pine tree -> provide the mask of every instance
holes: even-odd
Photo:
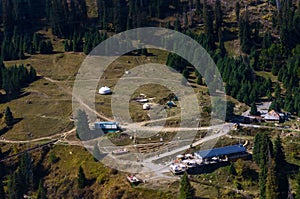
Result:
[[[2,180],[2,176],[0,179],[0,199],[5,199],[5,193]]]
[[[277,199],[281,198],[279,196],[278,183],[279,183],[275,173],[275,163],[274,161],[270,159],[269,162],[267,177],[266,182],[266,195],[265,193],[266,199]]]
[[[213,19],[208,9],[207,0],[204,0],[203,5],[203,9],[204,27],[204,31],[207,37],[207,39],[208,47],[212,50],[216,49],[215,48],[214,41],[213,21]]]
[[[277,137],[274,143],[274,158],[276,165],[279,168],[277,169],[275,170],[279,170],[280,167],[281,168],[280,170],[286,166],[285,153],[284,153],[282,144],[281,139],[278,134]]]
[[[47,199],[46,195],[46,191],[44,185],[43,186],[43,182],[41,179],[39,183],[38,192],[37,199]]]
[[[246,12],[244,17],[239,19],[239,33],[241,48],[242,51],[246,53],[249,53],[252,47],[251,32],[251,28],[248,13]]]
[[[185,172],[183,176],[182,175],[181,180],[180,184],[181,184],[180,190],[180,194],[179,199],[193,199],[195,196],[195,191],[193,187],[192,187],[188,178],[188,176],[186,172]]]
[[[24,190],[24,186],[21,181],[20,174],[19,176],[18,172],[13,172],[15,173],[10,174],[8,184],[8,198],[11,199],[18,199],[23,198]]]
[[[178,18],[176,18],[176,20],[174,22],[174,29],[175,31],[179,31],[180,33],[181,29],[181,24]]]
[[[285,155],[283,149],[282,143],[280,138],[279,135],[278,135],[274,143],[274,151],[275,173],[279,183],[278,185],[279,197],[282,198],[287,198],[288,193],[289,185],[288,179],[285,170],[286,166],[286,162]]]
[[[203,82],[201,74],[198,74],[197,78],[197,82],[195,82],[199,85],[203,85]]]
[[[182,73],[185,79],[188,79],[189,75],[189,72],[187,68],[184,68],[183,72]]]
[[[217,35],[220,28],[221,30],[222,26],[223,18],[222,13],[221,4],[220,0],[216,0],[215,5],[215,31]]]
[[[64,48],[65,52],[69,52],[70,50],[70,48],[68,40],[65,40],[64,43]]]
[[[300,199],[300,169],[299,169],[296,179],[296,184],[297,182],[296,187],[296,192],[295,199]]]
[[[265,33],[263,37],[262,45],[262,49],[267,49],[271,46],[272,42],[272,40],[270,32],[269,31]]]
[[[78,184],[78,188],[82,189],[83,188],[87,185],[87,180],[84,173],[83,169],[80,165],[78,172],[78,176],[77,178]]]
[[[14,125],[14,120],[13,115],[9,107],[7,107],[5,111],[5,118],[4,116],[5,120],[6,126],[11,127],[12,127],[13,123]]]
[[[32,67],[31,66],[29,72],[28,83],[29,83],[33,82],[36,78],[37,74],[35,69]]]
[[[258,114],[257,108],[255,103],[254,101],[251,105],[251,107],[250,114],[255,116],[259,115]]]
[[[220,54],[223,58],[226,53],[226,49],[224,44],[223,35],[221,28],[219,28],[218,31],[219,44]]]
[[[34,166],[32,161],[32,157],[30,153],[25,153],[21,156],[18,173],[17,177],[18,176],[19,176],[21,180],[21,182],[24,188],[24,193],[33,188],[33,181],[34,183],[33,172]]]
[[[240,12],[240,4],[237,0],[235,7],[236,18],[237,22],[239,22]]]
[[[234,164],[230,164],[228,171],[229,171],[229,174],[234,176],[237,175],[236,168],[235,170]]]
[[[5,193],[3,183],[2,179],[3,180],[4,171],[3,173],[4,169],[5,169],[3,164],[2,163],[1,161],[0,164],[0,199],[5,199]],[[0,149],[0,161],[3,157],[3,153],[2,155],[1,147]]]
[[[253,157],[253,158],[256,163],[260,168],[259,177],[260,197],[261,199],[265,199],[266,197],[266,181],[268,170],[268,163],[272,157],[273,153],[273,146],[271,141],[267,133],[258,133],[260,134],[256,134],[254,142]]]

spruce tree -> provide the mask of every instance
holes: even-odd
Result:
[[[4,170],[5,170],[4,166],[2,162],[0,162],[0,199],[5,199],[5,193],[3,183],[2,179],[3,181]],[[1,147],[0,149],[0,161],[3,157],[3,153],[2,155]]]
[[[223,34],[221,28],[219,28],[218,31],[219,45],[220,54],[223,58],[226,53],[226,49],[224,43]]]
[[[285,170],[286,166],[286,162],[285,155],[284,153],[282,144],[281,139],[278,135],[274,143],[274,151],[275,173],[279,183],[278,185],[279,197],[282,198],[287,198],[288,193],[289,185],[288,179]]]
[[[181,184],[180,190],[180,194],[179,199],[193,199],[195,196],[195,191],[193,187],[192,187],[188,178],[188,176],[186,172],[185,172],[183,176],[181,178],[180,186]]]
[[[8,184],[8,198],[11,199],[18,199],[23,198],[24,190],[24,186],[21,181],[21,179],[17,172],[15,172],[10,174]]]
[[[204,0],[203,5],[203,9],[204,27],[204,31],[207,37],[207,39],[208,47],[211,49],[209,50],[213,50],[215,49],[214,40],[213,22],[213,19],[211,14],[208,8],[207,1],[208,0]]]
[[[5,199],[5,193],[2,180],[2,177],[0,177],[0,199]]]
[[[13,123],[14,125],[14,120],[13,115],[9,107],[7,107],[5,111],[5,115],[4,117],[6,126],[8,127],[12,127]]]
[[[195,82],[199,85],[203,85],[203,82],[201,74],[198,74],[197,78],[197,82]]]
[[[266,182],[268,170],[268,163],[272,157],[273,155],[273,146],[271,141],[267,133],[260,133],[255,136],[253,154],[253,158],[260,169],[259,176],[260,197],[260,199],[265,199],[266,197]]]
[[[182,73],[185,78],[188,79],[189,76],[189,72],[187,68],[184,68],[184,69]]]
[[[270,159],[269,162],[267,177],[266,182],[266,191],[265,198],[268,199],[277,199],[281,198],[279,197],[278,182],[279,184],[278,180],[276,176],[275,169],[276,166],[274,161]]]
[[[285,153],[284,153],[282,144],[281,139],[278,134],[277,137],[274,143],[274,159],[277,167],[278,167],[277,171],[280,167],[281,169],[284,168],[286,166]]]
[[[229,174],[234,176],[237,175],[236,168],[235,170],[234,164],[230,164],[230,165],[228,169]]]
[[[300,168],[296,177],[296,192],[295,199],[300,199]]]
[[[33,82],[36,78],[37,74],[35,69],[32,67],[31,66],[29,72],[28,83],[29,83]]]
[[[244,17],[239,19],[240,20],[239,25],[239,33],[241,48],[242,51],[246,53],[249,53],[252,47],[251,32],[251,27],[249,19],[248,13],[246,12]]]
[[[255,103],[254,101],[251,105],[251,107],[250,114],[255,116],[259,115],[258,114],[257,108]]]
[[[236,21],[239,22],[240,12],[240,5],[239,1],[237,1],[235,7]]]
[[[222,15],[221,2],[220,0],[216,0],[215,5],[215,31],[217,35],[220,28],[221,29],[222,27],[223,17]]]
[[[43,186],[43,182],[41,179],[39,183],[38,192],[37,199],[47,199],[46,195],[46,191],[44,185]]]
[[[33,184],[34,180],[33,175],[34,166],[32,161],[32,157],[30,153],[26,152],[28,153],[25,153],[21,156],[19,168],[18,172],[18,176],[20,177],[22,185],[24,185],[24,192],[26,192],[32,188],[33,188]]]

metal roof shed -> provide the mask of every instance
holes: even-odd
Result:
[[[234,154],[239,153],[241,153],[246,152],[246,148],[242,145],[234,145],[232,146],[227,146],[225,147],[212,149],[200,151],[194,153],[196,157],[204,159],[221,156]]]

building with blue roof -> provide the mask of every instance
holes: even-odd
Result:
[[[195,157],[205,160],[206,159],[218,158],[219,159],[225,158],[225,157],[229,159],[232,157],[236,158],[243,157],[247,156],[248,154],[246,148],[242,145],[234,145],[232,146],[227,146],[225,147],[212,149],[199,151],[194,153]]]
[[[95,130],[100,129],[105,133],[114,132],[116,132],[122,129],[120,127],[118,123],[118,122],[95,122]]]

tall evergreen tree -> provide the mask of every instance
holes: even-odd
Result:
[[[203,85],[203,81],[202,78],[203,78],[201,74],[199,73],[197,77],[197,82],[195,82],[199,85]]]
[[[221,2],[220,0],[216,0],[215,5],[215,31],[217,35],[220,28],[221,29],[222,27],[223,17],[221,6]]]
[[[185,79],[188,79],[189,75],[189,72],[187,68],[184,68],[183,72],[182,73]]]
[[[5,193],[2,180],[2,176],[0,179],[0,199],[5,199]]]
[[[215,49],[214,40],[213,20],[212,16],[208,8],[207,1],[208,0],[204,0],[203,5],[203,9],[204,27],[204,31],[207,37],[208,47],[212,50],[214,50]]]
[[[300,168],[296,177],[296,192],[295,199],[300,199]]]
[[[2,162],[0,162],[0,199],[5,199],[5,193],[3,183],[4,168],[4,164],[3,166]],[[2,152],[0,147],[0,161],[3,157]]]
[[[193,187],[192,187],[188,178],[188,176],[186,172],[185,172],[183,176],[181,178],[180,186],[181,184],[180,190],[180,194],[179,199],[193,199],[195,197],[194,193],[195,191]]]
[[[33,188],[33,184],[34,180],[33,175],[34,166],[32,161],[32,157],[30,153],[25,153],[21,156],[20,163],[18,172],[18,176],[20,176],[22,184],[23,184],[24,190],[25,193]]]
[[[273,146],[271,141],[267,133],[260,133],[255,136],[253,154],[253,158],[258,165],[260,169],[259,176],[260,197],[260,199],[266,199],[266,182],[268,170],[268,163],[272,157],[273,151]]]
[[[278,135],[274,143],[274,158],[275,166],[274,171],[279,183],[278,186],[279,199],[280,198],[287,198],[288,194],[289,184],[287,176],[285,170],[286,166],[286,162],[285,155],[284,153],[282,144],[281,139]]]
[[[237,1],[235,7],[236,21],[239,22],[240,12],[240,5],[239,1]]]
[[[251,36],[251,27],[249,19],[248,13],[246,10],[244,17],[240,17],[239,26],[239,35],[241,47],[241,50],[246,53],[249,53],[252,47]]]
[[[13,172],[15,173],[10,174],[8,184],[8,198],[11,199],[18,199],[22,198],[24,193],[23,186],[24,186],[21,181],[21,179],[17,172]]]
[[[11,127],[14,123],[14,118],[12,113],[9,107],[7,107],[5,111],[5,115],[4,116],[5,122],[8,127]]]
[[[43,182],[41,179],[39,183],[38,192],[37,199],[47,199],[45,187],[44,188]]]
[[[275,162],[271,159],[270,158],[269,163],[267,176],[266,183],[266,191],[265,198],[268,199],[277,199],[281,198],[279,196],[278,183],[279,183],[275,173]]]
[[[251,105],[251,107],[250,114],[255,116],[259,115],[258,114],[257,108],[255,103],[254,101]]]

